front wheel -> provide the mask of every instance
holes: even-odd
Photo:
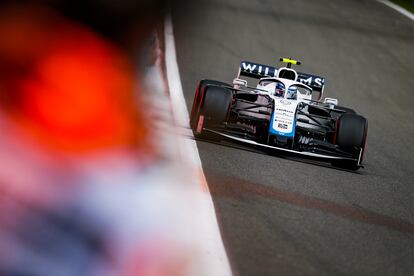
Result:
[[[354,170],[358,170],[363,159],[364,155],[368,129],[368,124],[367,119],[359,115],[355,114],[345,114],[339,117],[337,124],[335,144],[338,145],[341,150],[351,154],[357,161],[338,161],[336,160],[332,162],[333,166]]]
[[[205,127],[217,128],[223,125],[227,120],[232,100],[233,94],[231,90],[227,88],[218,86],[207,86],[206,88],[200,96],[199,108],[194,114],[192,128],[196,135],[200,135]]]
[[[212,80],[204,79],[199,82],[194,98],[192,107],[190,115],[190,127],[194,129],[196,121],[198,117],[200,110],[200,105],[203,99],[202,99],[205,92],[208,86],[218,86],[232,88],[229,84],[222,82],[214,80]]]

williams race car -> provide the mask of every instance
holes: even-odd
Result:
[[[325,81],[324,77],[298,72],[292,69],[292,65],[300,65],[299,61],[283,58],[282,62],[287,63],[286,67],[276,68],[272,66],[245,61],[241,61],[237,76],[231,84],[213,80],[203,80],[199,82],[195,95],[190,118],[190,124],[196,138],[211,139],[221,138],[261,148],[265,150],[282,152],[330,161],[333,166],[354,170],[362,167],[368,127],[367,119],[357,114],[354,110],[338,105],[338,99],[326,98],[322,100]],[[241,79],[242,76],[259,80],[255,87],[249,86],[246,79]]]

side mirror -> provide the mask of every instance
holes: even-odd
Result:
[[[233,88],[238,89],[241,87],[246,87],[247,85],[247,81],[242,79],[236,78],[233,81]]]
[[[329,104],[329,108],[333,109],[335,105],[338,105],[338,100],[333,98],[326,98],[324,99],[324,103],[325,103]]]

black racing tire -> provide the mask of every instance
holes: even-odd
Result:
[[[361,162],[364,154],[367,135],[368,127],[368,123],[367,119],[359,115],[355,114],[344,114],[339,117],[337,124],[336,135],[336,143],[342,151],[352,154],[358,160],[361,149],[362,149]],[[358,162],[350,161],[338,161],[336,160],[332,162],[332,165],[339,167],[348,169],[355,170],[359,169]]]
[[[205,122],[205,126],[215,126],[224,123],[227,119],[232,98],[232,92],[228,89],[221,87],[213,86],[209,86],[206,90],[202,109],[202,113],[204,117]]]
[[[202,138],[213,139],[210,135],[203,133],[202,129],[206,127],[214,129],[222,126],[227,120],[228,115],[233,96],[233,92],[227,88],[216,86],[207,86],[202,95],[201,94],[200,113],[199,111],[196,118],[195,118],[193,130],[196,137]]]
[[[192,109],[190,115],[190,124],[191,128],[195,129],[197,125],[196,124],[198,120],[198,118],[200,114],[200,106],[202,99],[202,95],[207,86],[220,86],[232,88],[229,84],[219,81],[205,79],[200,81],[197,87],[197,89],[194,97]]]

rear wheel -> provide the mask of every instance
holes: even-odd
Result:
[[[232,91],[226,88],[217,86],[206,86],[202,93],[199,100],[198,109],[194,114],[192,128],[196,135],[200,135],[204,127],[216,128],[221,126],[227,119],[232,99]]]
[[[365,148],[367,134],[368,128],[368,124],[367,120],[363,117],[359,115],[355,114],[343,114],[338,120],[336,132],[336,143],[342,151],[352,154],[354,158],[362,162],[363,157]],[[348,169],[355,170],[359,169],[358,161],[338,161],[336,160],[332,162],[332,165],[339,167]]]

